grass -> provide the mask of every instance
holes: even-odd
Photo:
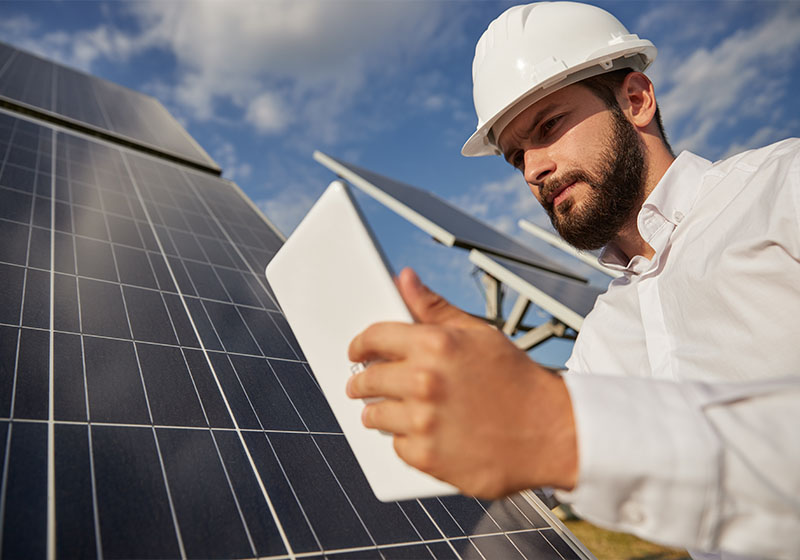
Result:
[[[585,521],[576,519],[563,522],[575,536],[600,560],[690,560],[688,553],[684,550],[661,546],[640,539],[632,535],[612,532],[597,527]]]

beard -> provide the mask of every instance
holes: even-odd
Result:
[[[643,145],[633,126],[618,107],[611,107],[612,134],[607,147],[602,151],[600,168],[593,172],[580,169],[567,172],[563,176],[544,182],[540,190],[543,198],[543,206],[550,218],[552,225],[564,240],[579,250],[594,250],[603,247],[613,240],[639,209],[644,201],[644,180],[646,173],[646,164]],[[589,188],[580,207],[576,207],[574,198],[568,198],[557,207],[547,199],[550,194],[575,182],[584,182]]]

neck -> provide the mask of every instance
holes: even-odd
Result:
[[[650,135],[644,135],[643,141],[645,145],[647,164],[644,189],[641,204],[650,195],[675,159],[673,155],[667,150],[661,139]],[[617,246],[624,252],[629,260],[638,254],[649,259],[654,256],[655,252],[651,246],[641,237],[637,226],[638,210],[630,218],[620,231],[614,241]]]

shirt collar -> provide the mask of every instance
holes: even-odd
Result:
[[[637,226],[643,239],[653,246],[651,242],[661,227],[668,223],[674,228],[688,215],[695,202],[702,176],[712,166],[711,162],[687,151],[683,151],[672,163],[643,204],[637,218]],[[603,265],[616,270],[640,273],[641,261],[650,262],[643,257],[635,256],[630,259],[612,242],[602,251],[599,260]],[[663,247],[652,246],[658,254]]]

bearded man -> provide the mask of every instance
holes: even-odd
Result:
[[[663,130],[652,83],[642,72],[655,56],[653,44],[632,34],[608,12],[583,4],[556,2],[512,7],[491,24],[477,44],[473,72],[478,128],[461,151],[468,156],[502,154],[521,174],[563,238],[580,249],[604,248],[600,262],[622,272],[586,318],[564,372],[552,372],[534,362],[497,331],[453,307],[423,286],[412,270],[403,270],[397,282],[416,324],[376,323],[353,340],[349,353],[353,362],[377,361],[347,384],[351,398],[383,397],[387,400],[364,407],[364,425],[393,433],[396,452],[410,464],[456,486],[465,493],[491,499],[525,488],[553,486],[559,498],[593,523],[687,549],[697,558],[800,558],[800,344],[800,141],[792,139],[713,163],[686,151],[674,157]]]

